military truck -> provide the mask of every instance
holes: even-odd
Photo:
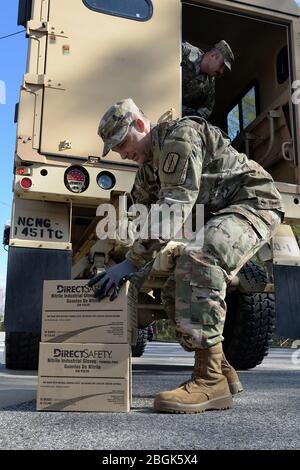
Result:
[[[131,96],[152,120],[175,118],[181,116],[181,44],[184,39],[204,50],[223,38],[232,46],[236,59],[232,73],[228,73],[217,83],[216,102],[211,121],[230,135],[234,147],[257,161],[272,174],[283,197],[286,209],[285,224],[281,226],[271,246],[263,247],[258,265],[252,261],[244,267],[228,288],[224,347],[229,360],[239,369],[251,368],[260,363],[267,353],[275,323],[274,290],[276,297],[276,321],[278,334],[291,338],[300,338],[299,249],[289,223],[298,223],[300,216],[300,170],[299,165],[300,143],[299,135],[300,123],[300,10],[293,0],[181,0],[137,0],[124,2],[113,0],[20,0],[18,24],[25,26],[28,40],[28,59],[16,112],[17,129],[13,187],[14,195],[9,245],[5,315],[6,343],[6,366],[13,369],[35,369],[37,365],[41,320],[43,279],[89,278],[110,263],[124,248],[111,241],[98,241],[95,229],[99,220],[96,210],[101,203],[118,200],[119,196],[130,192],[137,166],[121,160],[113,151],[102,160],[102,143],[97,134],[99,118],[110,105],[119,99]],[[169,251],[157,259],[139,297],[140,342],[137,346],[137,354],[142,354],[146,338],[145,327],[156,318],[165,317],[160,299],[160,290],[168,274],[168,265],[173,253]]]

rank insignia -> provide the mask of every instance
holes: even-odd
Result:
[[[176,153],[175,152],[171,152],[169,153],[168,153],[165,159],[163,166],[163,171],[166,173],[170,174],[175,172],[180,156]]]

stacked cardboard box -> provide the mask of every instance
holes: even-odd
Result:
[[[129,411],[131,400],[131,368],[130,345],[135,343],[137,328],[137,292],[128,282],[123,287],[117,299],[112,302],[105,298],[100,302],[94,298],[92,290],[87,287],[87,280],[75,281],[44,281],[42,329],[42,340],[40,346],[37,410],[86,411],[109,411],[124,412]]]

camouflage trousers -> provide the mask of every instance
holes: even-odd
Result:
[[[274,210],[248,210],[244,207],[232,206],[218,212],[204,225],[204,239],[202,248],[187,245],[180,256],[176,259],[174,270],[163,287],[162,292],[162,300],[170,320],[175,324],[180,343],[185,350],[191,351],[199,348],[206,349],[216,344],[224,339],[222,335],[225,321],[226,311],[225,295],[227,285],[248,260],[271,238],[281,221],[280,213]]]

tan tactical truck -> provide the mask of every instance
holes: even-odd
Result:
[[[40,332],[43,279],[89,278],[112,260],[116,261],[123,248],[97,238],[95,229],[99,219],[95,212],[100,203],[118,200],[119,195],[130,191],[137,166],[123,161],[113,151],[102,161],[102,143],[97,134],[99,118],[114,101],[131,96],[155,123],[159,118],[181,117],[181,41],[186,40],[205,50],[221,39],[227,40],[234,52],[236,59],[232,73],[227,73],[217,84],[216,104],[211,120],[231,136],[234,147],[256,160],[272,174],[283,197],[286,208],[286,224],[280,227],[271,251],[267,247],[261,255],[267,265],[273,264],[276,298],[277,332],[285,337],[300,338],[299,249],[289,223],[300,219],[300,136],[300,91],[300,10],[293,0],[130,0],[20,0],[18,24],[26,26],[28,41],[28,60],[16,113],[17,131],[13,189],[14,197],[11,226],[8,238],[9,249],[5,319],[6,337],[6,364],[8,368],[31,369],[37,367],[38,345]],[[272,274],[250,261],[228,288],[228,311],[224,334],[226,355],[237,368],[250,368],[260,363],[267,352],[275,323],[273,281]],[[172,257],[172,250],[158,259],[140,296],[140,327],[144,328],[149,321],[147,317],[163,316],[160,300],[160,289],[167,275],[167,266]],[[143,349],[145,329],[141,329],[139,348]]]

